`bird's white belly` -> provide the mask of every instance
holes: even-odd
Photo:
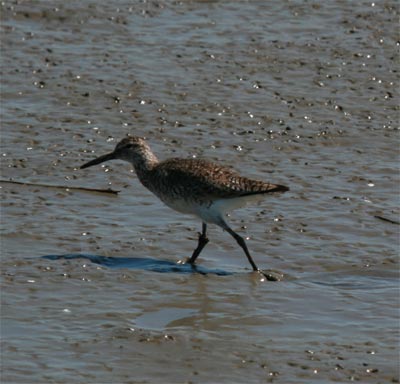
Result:
[[[164,197],[165,198],[161,198],[161,199],[166,205],[174,210],[179,212],[181,213],[188,214],[197,215],[197,210],[196,208],[198,205],[194,203],[186,201],[187,200],[181,199],[168,199]]]
[[[204,204],[197,202],[176,199],[161,199],[165,204],[171,208],[181,213],[194,215],[198,217],[204,222],[209,223],[220,224],[226,213],[244,206],[248,203],[258,201],[262,199],[263,195],[252,195],[243,197],[225,199],[221,198]]]

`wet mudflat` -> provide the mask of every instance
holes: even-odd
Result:
[[[398,357],[399,254],[398,95],[398,6],[391,2],[218,2],[109,1],[31,2],[5,1],[1,3],[1,122],[1,226],[1,290],[2,382],[9,383],[312,383],[349,382],[378,383],[399,382]],[[228,234],[211,225],[208,245],[200,257],[197,272],[175,263],[192,255],[201,222],[172,212],[140,185],[127,163],[115,162],[81,171],[80,164],[110,150],[127,133],[145,136],[159,157],[205,157],[234,167],[245,175],[290,186],[289,192],[233,213],[228,221],[247,241],[256,262],[263,268],[284,272],[282,282],[263,282],[249,270],[247,260]],[[119,190],[117,195],[74,189],[78,187]],[[71,189],[46,187],[42,185],[66,186]]]

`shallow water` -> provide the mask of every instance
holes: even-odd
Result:
[[[399,231],[398,116],[398,6],[390,2],[229,2],[202,1],[182,2],[28,2],[4,1],[1,5],[2,49],[1,212],[2,340],[2,382],[9,383],[260,383],[399,382],[398,273]],[[233,166],[245,175],[290,186],[291,191],[230,215],[229,222],[245,237],[259,267],[283,272],[282,282],[262,282],[259,275],[251,273],[246,258],[227,233],[210,226],[210,243],[200,256],[197,271],[177,263],[193,252],[200,222],[167,209],[138,183],[128,164],[115,162],[82,171],[80,164],[109,150],[127,133],[146,136],[158,156],[206,157]],[[72,187],[121,190],[118,195],[89,192]],[[7,181],[66,186],[70,189],[14,184]]]

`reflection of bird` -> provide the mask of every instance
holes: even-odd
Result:
[[[266,194],[277,192],[284,192],[290,189],[285,186],[272,184],[246,178],[241,176],[231,169],[205,160],[172,158],[159,162],[144,139],[137,137],[126,137],[117,144],[113,152],[106,154],[84,164],[81,168],[86,168],[110,160],[118,159],[127,161],[132,164],[141,183],[152,192],[169,207],[182,213],[192,214],[202,219],[202,231],[199,235],[198,244],[188,262],[193,264],[209,240],[206,235],[207,223],[216,224],[227,231],[234,238],[245,253],[254,271],[261,272],[253,260],[243,238],[231,229],[225,221],[224,216],[226,212],[240,207],[251,201],[258,200]],[[270,274],[264,274],[269,280],[277,280]]]

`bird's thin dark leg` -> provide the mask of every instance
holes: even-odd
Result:
[[[272,281],[278,281],[281,279],[272,273],[268,273],[264,272],[258,268],[251,256],[244,239],[239,235],[235,232],[224,222],[223,224],[223,228],[234,237],[237,242],[241,248],[242,248],[246,255],[254,271],[258,272],[259,273],[264,276],[267,280]]]
[[[203,222],[202,225],[202,233],[199,233],[198,245],[196,249],[194,251],[191,257],[188,261],[188,263],[193,264],[195,263],[195,261],[205,246],[209,241],[206,234],[207,226],[207,224]]]
[[[254,271],[259,271],[259,269],[252,258],[246,244],[244,239],[230,228],[230,227],[227,226],[225,229],[233,236],[241,248],[242,248],[246,255]]]

